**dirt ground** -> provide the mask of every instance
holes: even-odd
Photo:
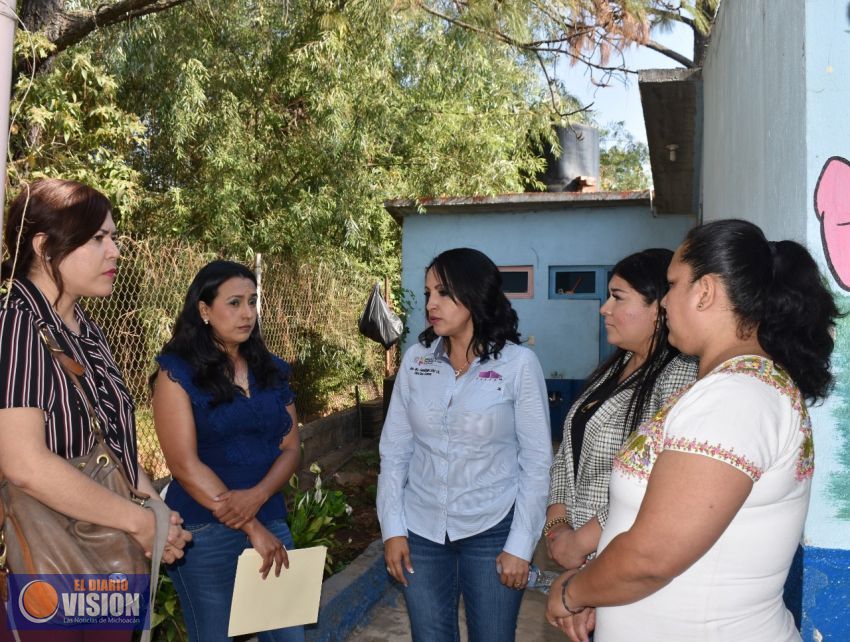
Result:
[[[359,555],[371,542],[380,537],[380,529],[375,506],[379,461],[377,440],[364,443],[334,472],[325,477],[324,487],[342,490],[345,494],[352,511],[350,524],[336,532],[336,538],[339,545],[332,552],[334,558],[333,565],[334,572],[338,572]]]

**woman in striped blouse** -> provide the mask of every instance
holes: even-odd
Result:
[[[38,335],[46,328],[67,355],[85,368],[80,380],[93,404],[104,429],[106,443],[134,485],[157,500],[159,496],[137,462],[134,405],[100,328],[89,318],[78,304],[79,297],[106,297],[112,293],[119,253],[109,199],[99,192],[78,182],[44,178],[26,186],[11,205],[4,236],[12,259],[3,265],[3,277],[8,289],[0,309],[0,475],[55,510],[79,520],[123,530],[150,554],[154,542],[155,514],[114,493],[73,468],[66,460],[86,454],[95,444],[83,398]],[[131,631],[75,629],[66,631],[18,631],[24,640],[129,640]],[[172,512],[172,525],[163,559],[170,562],[182,556],[182,549],[190,535],[182,529],[179,515]],[[4,609],[0,609],[0,641],[12,640]]]

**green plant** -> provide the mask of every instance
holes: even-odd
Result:
[[[356,466],[371,469],[377,470],[380,464],[380,455],[375,449],[364,449],[354,452],[351,457],[351,460]]]
[[[314,489],[300,489],[297,474],[290,479],[290,485],[294,492],[291,510],[288,515],[288,522],[296,549],[314,546],[326,546],[328,550],[325,568],[329,574],[333,568],[333,558],[331,552],[337,544],[335,533],[347,524],[352,511],[343,491],[322,489],[321,470],[315,461],[310,467],[310,471],[316,475]]]
[[[154,611],[151,622],[152,638],[155,642],[172,642],[188,639],[184,621],[176,590],[163,567],[160,573],[159,586],[156,594]]]

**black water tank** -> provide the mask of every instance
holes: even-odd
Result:
[[[564,127],[559,126],[555,128],[561,148],[560,158],[556,158],[548,145],[544,151],[544,156],[547,162],[547,168],[540,178],[546,186],[546,191],[552,192],[567,191],[578,191],[580,187],[577,177],[586,176],[598,179],[600,163],[599,135],[598,130],[588,125],[577,124]]]

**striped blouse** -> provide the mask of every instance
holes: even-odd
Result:
[[[90,430],[90,422],[81,394],[47,349],[38,333],[39,327],[45,326],[68,356],[84,366],[85,374],[80,379],[104,427],[106,443],[120,461],[131,482],[136,485],[138,480],[134,404],[100,328],[77,305],[75,311],[80,327],[80,334],[73,333],[62,321],[42,292],[27,279],[18,277],[13,283],[8,308],[0,308],[0,408],[39,408],[45,412],[45,444],[53,452],[67,459],[84,455],[95,445],[95,436]]]

